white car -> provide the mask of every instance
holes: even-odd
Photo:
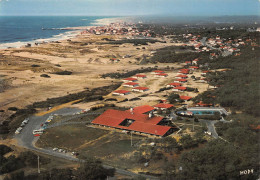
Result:
[[[58,152],[63,152],[63,149],[58,149]]]
[[[53,148],[53,151],[57,151],[59,149],[57,148]]]
[[[27,124],[29,121],[29,119],[25,119],[25,121],[24,119],[22,123]]]
[[[26,125],[23,121],[20,126],[23,127]]]
[[[43,133],[43,129],[38,129],[40,130],[33,130],[33,134],[42,134]]]
[[[205,131],[205,134],[212,135],[212,133],[207,131]]]
[[[15,134],[20,134],[20,133],[22,129],[22,127],[21,127],[17,128],[17,130],[15,132]]]

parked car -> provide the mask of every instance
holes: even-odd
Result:
[[[205,134],[212,135],[212,133],[207,131],[205,131]]]
[[[80,154],[76,152],[72,152],[71,155],[76,156],[78,156]]]
[[[22,127],[21,127],[17,128],[17,130],[15,132],[15,134],[20,134],[20,133],[22,129]]]
[[[33,134],[42,134],[43,133],[43,129],[39,129],[37,130],[33,130]]]
[[[58,149],[58,152],[63,152],[63,149]]]
[[[27,118],[23,120],[25,121],[21,122],[27,124],[29,122],[29,118]]]
[[[20,126],[23,127],[26,125],[23,121]]]
[[[57,148],[53,148],[53,151],[57,151],[59,149]]]

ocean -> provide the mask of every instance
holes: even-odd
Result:
[[[95,16],[0,16],[0,49],[11,47],[20,47],[25,45],[28,43],[42,42],[55,41],[63,39],[67,39],[76,35],[80,31],[70,30],[61,30],[60,28],[74,27],[87,26],[91,26],[96,24],[99,20],[113,17]]]

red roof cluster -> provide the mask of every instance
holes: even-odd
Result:
[[[154,116],[150,118],[149,117],[148,115],[143,114],[136,112],[136,108],[134,108],[133,112],[128,111],[130,110],[124,111],[122,111],[110,109],[106,111],[101,115],[92,121],[92,124],[102,125],[111,127],[116,128],[133,131],[145,133],[155,135],[163,136],[172,128],[168,126],[166,126],[156,125],[164,118]],[[121,124],[121,123],[126,120],[130,120],[132,121],[129,126],[125,126]]]

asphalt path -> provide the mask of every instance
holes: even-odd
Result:
[[[211,132],[211,134],[214,138],[218,138],[219,137],[216,131],[214,124],[219,121],[217,120],[200,120],[201,122],[205,122],[207,126],[208,130],[208,132]]]
[[[71,154],[70,152],[66,153],[59,152],[57,151],[53,151],[52,149],[44,148],[36,148],[35,144],[39,138],[40,137],[35,137],[32,132],[35,130],[40,129],[41,125],[42,124],[47,120],[50,115],[55,115],[53,114],[62,115],[71,115],[81,111],[81,109],[71,108],[65,108],[46,114],[42,116],[31,116],[30,115],[28,124],[25,125],[22,130],[20,134],[15,134],[13,138],[17,139],[18,145],[31,150],[42,153],[52,156],[65,159],[68,160],[78,162],[84,162],[84,160],[79,159],[72,155]],[[117,173],[133,177],[139,176],[140,175],[126,170],[117,168],[107,165],[102,165],[106,168],[115,168]],[[141,176],[151,180],[156,180],[160,178],[158,178],[153,176],[145,175],[142,174]]]

